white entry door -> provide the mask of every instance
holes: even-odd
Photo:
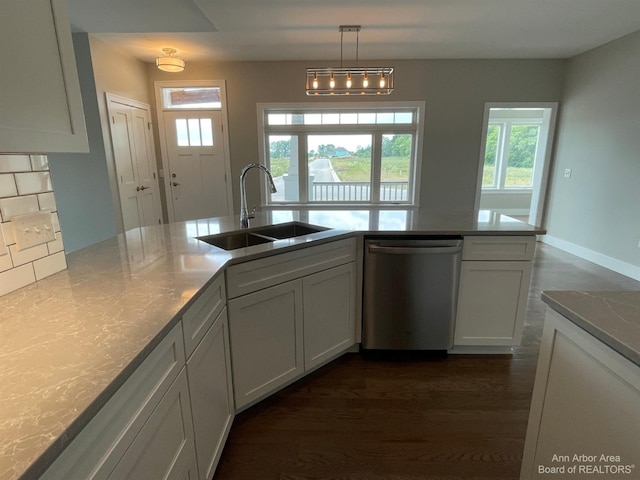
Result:
[[[161,223],[161,207],[156,164],[150,120],[149,106],[130,100],[107,94],[107,102],[110,121],[111,137],[116,169],[117,180],[124,227],[124,231],[143,226],[154,225]]]
[[[207,110],[197,111],[165,111],[163,115],[166,140],[169,172],[164,173],[169,176],[169,182],[174,221],[182,221],[203,218],[229,215],[228,189],[222,121],[221,111]]]

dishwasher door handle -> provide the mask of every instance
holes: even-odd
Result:
[[[384,247],[372,245],[368,245],[368,251],[373,254],[393,254],[397,255],[418,254],[449,254],[461,252],[462,248],[458,246],[448,247],[445,246],[441,247],[431,247],[427,246],[415,247]]]

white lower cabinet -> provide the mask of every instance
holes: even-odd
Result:
[[[228,304],[230,321],[230,330],[233,371],[233,380],[236,408],[241,408],[247,405],[284,385],[304,372],[303,331],[302,280],[294,280],[230,300]]]
[[[197,462],[201,480],[210,480],[214,473],[234,418],[234,407],[231,372],[229,337],[228,332],[227,311],[224,309],[207,332],[187,362],[187,367],[194,431]]]
[[[273,256],[232,266],[227,271],[227,291],[231,297],[228,302],[233,372],[233,384],[236,409],[243,409],[299,378],[307,371],[327,362],[355,344],[356,326],[356,292],[355,239],[347,239]]]
[[[637,478],[640,458],[640,368],[590,334],[556,312],[548,310],[545,320],[527,430],[520,478],[524,480],[552,478]]]
[[[355,344],[356,320],[355,290],[356,282],[356,268],[355,263],[351,263],[314,274],[303,278],[304,354],[305,371],[318,366]]]
[[[197,479],[197,468],[193,440],[193,428],[188,386],[185,370],[183,369],[125,453],[116,467],[108,478],[112,480],[125,480],[154,479],[177,480],[182,478]]]
[[[483,347],[507,347],[520,344],[526,311],[535,243],[535,237],[531,236],[465,236],[464,241],[454,337],[454,353],[458,346],[463,354],[465,348],[480,347],[480,352]]]
[[[146,425],[160,403],[166,401],[168,391],[176,386],[175,381],[184,367],[185,360],[181,325],[177,324],[171,331],[156,347],[65,450],[45,473],[41,478],[45,480],[96,479],[117,478],[110,475],[121,459],[137,440],[140,432]],[[184,387],[179,393],[184,396]]]
[[[454,345],[506,346],[519,344],[522,334],[532,267],[530,262],[480,261],[482,262],[462,262],[454,341]]]

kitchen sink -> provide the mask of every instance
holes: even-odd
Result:
[[[196,237],[200,240],[225,250],[233,250],[246,247],[267,243],[274,241],[274,239],[247,232],[232,232],[232,233],[208,236],[200,237]]]
[[[284,239],[296,237],[328,230],[328,228],[297,222],[290,222],[290,223],[274,225],[266,227],[261,227],[256,229],[251,232],[277,239]]]
[[[251,229],[207,236],[197,237],[197,239],[225,250],[233,250],[272,242],[285,239],[302,236],[327,230],[328,228],[297,222],[288,223],[255,228]]]

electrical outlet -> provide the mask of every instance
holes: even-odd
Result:
[[[566,178],[570,178],[572,173],[572,169],[568,168],[567,167],[564,171],[564,177]]]
[[[55,240],[55,233],[52,221],[52,216],[50,212],[38,212],[30,213],[13,217],[11,220],[13,227],[17,250],[21,250],[49,242]]]

